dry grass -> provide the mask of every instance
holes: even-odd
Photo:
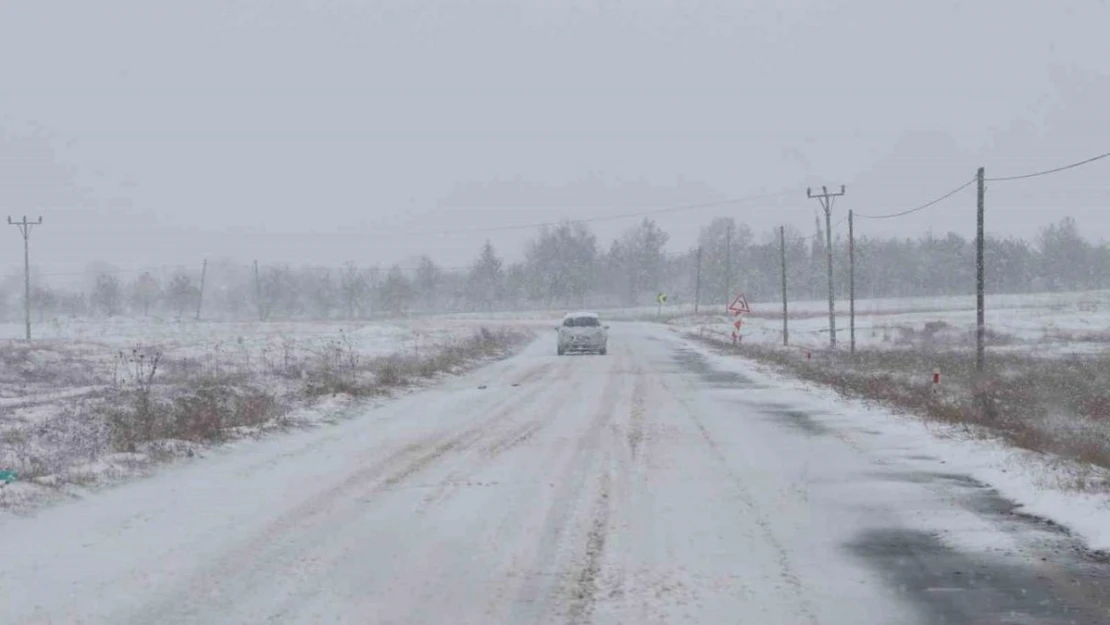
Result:
[[[1050,330],[1045,332],[1042,338],[1042,342],[1085,343],[1097,343],[1101,344],[1110,343],[1110,332],[1104,331],[1076,331]]]
[[[722,349],[774,366],[806,380],[829,386],[846,396],[861,399],[931,420],[968,427],[967,432],[1001,438],[1013,446],[1110,469],[1110,356],[1076,357],[1065,359],[1028,358],[1017,354],[989,354],[988,366],[981,376],[976,375],[973,352],[963,349],[909,350],[858,350],[854,356],[841,352],[811,350],[809,361],[797,350],[755,345],[727,345],[715,339],[693,337]],[[935,388],[932,382],[934,368],[942,373],[941,385]]]
[[[26,389],[33,383],[49,382],[49,392],[66,391],[66,385],[97,385],[97,390],[71,399],[28,399],[38,412],[33,417],[8,407],[0,416],[0,469],[14,469],[21,480],[48,486],[87,485],[109,478],[125,475],[157,462],[194,453],[202,447],[289,426],[291,410],[326,395],[375,396],[447,373],[456,373],[490,358],[506,355],[530,336],[522,331],[479,329],[470,337],[420,352],[366,360],[343,335],[310,355],[290,351],[255,359],[249,366],[238,353],[169,359],[157,348],[139,347],[126,352],[87,354],[70,353],[55,345],[10,344],[0,349],[0,369],[15,389]],[[8,362],[24,364],[23,368],[6,366]],[[7,501],[0,495],[0,507]]]
[[[358,397],[385,394],[391,389],[404,386],[445,373],[454,373],[470,363],[504,354],[530,336],[519,331],[503,330],[493,331],[482,327],[471,336],[423,353],[396,354],[363,362],[350,347],[339,346],[337,351],[328,350],[316,367],[310,369],[306,374],[305,393],[311,397],[338,394],[346,394]]]

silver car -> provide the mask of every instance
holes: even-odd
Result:
[[[578,312],[565,315],[561,324],[556,328],[558,332],[557,352],[560,356],[569,352],[607,354],[608,325],[602,325],[598,313],[590,312]]]

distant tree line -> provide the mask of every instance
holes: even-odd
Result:
[[[700,256],[700,301],[708,307],[722,305],[736,292],[744,292],[751,301],[776,301],[781,295],[779,231],[756,235],[751,228],[730,218],[717,218],[702,228],[696,247],[676,252],[668,250],[669,235],[650,219],[644,219],[604,245],[584,222],[568,222],[540,229],[527,245],[523,259],[508,263],[488,241],[468,267],[445,268],[425,254],[413,267],[368,268],[349,263],[340,268],[263,266],[257,270],[230,262],[211,264],[204,284],[204,317],[227,319],[360,319],[428,313],[651,305],[657,292],[666,292],[673,303],[694,301]],[[856,285],[858,298],[952,295],[974,293],[975,258],[974,241],[953,233],[939,236],[929,233],[916,238],[857,237],[856,244]],[[1072,218],[1042,228],[1035,240],[990,237],[986,243],[988,288],[992,294],[1110,288],[1110,244],[1086,241]],[[44,277],[33,280],[32,309],[39,320],[65,316],[157,316],[183,318],[195,315],[201,294],[199,272],[181,271],[161,276],[149,271],[132,277],[105,269],[91,277],[85,290],[52,288]],[[786,228],[787,291],[791,299],[822,299],[826,292],[825,237],[819,220],[812,233]],[[0,314],[12,321],[22,313],[22,276],[13,274],[0,283]],[[847,296],[848,242],[839,235],[833,241],[835,288],[839,296]]]

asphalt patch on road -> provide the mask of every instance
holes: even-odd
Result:
[[[750,389],[765,388],[765,386],[758,384],[746,376],[737,372],[719,370],[712,367],[703,355],[691,349],[683,348],[677,348],[671,358],[683,369],[693,372],[709,385],[718,388],[741,389]]]
[[[760,413],[769,417],[772,421],[803,432],[811,436],[829,435],[833,430],[815,418],[814,414],[787,404],[768,402],[749,404]]]
[[[1006,562],[1002,559],[976,557],[954,550],[930,533],[905,529],[875,529],[863,533],[848,546],[849,551],[881,572],[892,589],[918,612],[923,622],[947,625],[1029,625],[1096,624],[1109,622],[1105,606],[1068,596],[1035,567]]]
[[[964,474],[928,471],[888,471],[872,473],[869,477],[882,480],[897,481],[918,484],[937,484],[955,488],[951,492],[956,495],[961,506],[968,510],[991,519],[1007,531],[1020,532],[1036,529],[1070,537],[1063,527],[1048,520],[1021,512],[1015,502],[1002,496],[996,489],[985,483]]]
[[[812,436],[818,436],[830,434],[830,429],[813,418],[813,416],[801,410],[793,409],[773,409],[771,410],[763,410],[764,413],[774,417],[776,421],[801,431]]]
[[[894,590],[919,610],[925,623],[1041,625],[1110,623],[1110,568],[1104,555],[1090,551],[1064,528],[1048,520],[1023,513],[1015,503],[1001,496],[996,489],[971,477],[955,473],[894,471],[874,474],[870,477],[923,484],[939,484],[952,490],[962,507],[989,520],[1002,532],[1019,536],[1024,546],[1017,553],[965,554],[944,543],[937,534],[904,528],[868,530],[847,546],[850,552],[879,570]]]
[[[920,471],[891,471],[874,473],[869,476],[884,480],[900,481],[919,484],[932,483],[943,483],[970,488],[981,489],[989,489],[988,485],[967,475],[955,473]]]

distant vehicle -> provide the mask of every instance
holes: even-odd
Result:
[[[569,352],[607,354],[608,325],[602,325],[598,313],[590,312],[576,312],[565,315],[561,324],[556,328],[558,332],[557,352],[560,356]]]

